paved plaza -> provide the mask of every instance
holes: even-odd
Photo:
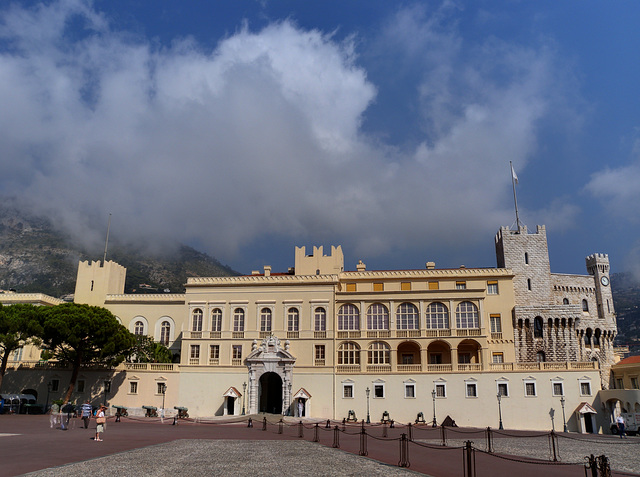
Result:
[[[103,442],[94,441],[95,423],[85,430],[80,419],[72,419],[68,431],[50,427],[48,416],[2,415],[0,419],[0,476],[30,475],[37,476],[74,476],[109,475],[113,476],[236,475],[250,474],[268,476],[286,473],[303,476],[366,475],[457,477],[464,475],[463,444],[469,440],[477,450],[473,457],[477,477],[516,474],[520,476],[584,476],[583,458],[588,454],[607,455],[615,475],[640,475],[640,438],[621,439],[611,436],[589,436],[559,433],[557,440],[557,463],[550,462],[553,456],[548,436],[543,433],[513,431],[491,432],[492,453],[487,453],[487,435],[485,430],[445,428],[446,447],[442,445],[442,429],[420,426],[411,428],[412,442],[401,440],[402,434],[409,435],[408,427],[385,428],[379,424],[366,427],[365,457],[358,455],[363,449],[362,427],[354,424],[346,426],[333,422],[330,428],[307,420],[301,428],[297,421],[287,417],[280,433],[279,416],[269,416],[268,428],[263,431],[262,416],[254,416],[254,428],[248,428],[245,416],[235,422],[224,420],[179,421],[175,426],[171,420],[122,418],[122,422],[109,421]],[[404,458],[410,468],[397,467]],[[401,456],[404,441],[406,454]]]

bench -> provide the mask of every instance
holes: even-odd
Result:
[[[142,408],[146,410],[145,417],[157,417],[157,407],[153,406],[142,406]]]
[[[174,406],[174,409],[178,411],[178,413],[177,417],[180,419],[188,418],[189,417],[188,412],[188,408],[184,407],[176,406]]]

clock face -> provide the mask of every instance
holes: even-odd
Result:
[[[609,285],[609,281],[608,277],[604,276],[601,278],[601,282],[603,286],[607,286]]]

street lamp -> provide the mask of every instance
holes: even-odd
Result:
[[[107,394],[110,390],[111,381],[105,380],[104,383],[104,403],[103,401],[104,406],[106,406],[107,400]]]
[[[568,432],[567,427],[565,413],[565,401],[566,403],[564,396],[561,396],[560,402],[562,407],[563,417],[563,432]]]
[[[245,382],[243,382],[243,400],[242,415],[245,415],[245,399],[247,383]]]
[[[287,411],[287,415],[294,415],[291,413],[292,401],[292,383],[290,382],[288,383],[289,399],[289,405]]]
[[[504,429],[502,420],[501,407],[501,398],[502,396],[500,392],[497,394],[497,398],[499,410],[499,430],[503,430]]]
[[[435,389],[431,392],[433,403],[433,416],[432,427],[437,427],[436,412],[436,391]]]
[[[51,391],[52,384],[53,383],[49,382],[47,384],[47,395],[44,412],[46,413],[47,411],[49,400],[50,391]]]
[[[370,424],[370,408],[369,406],[370,390],[368,386],[365,391],[366,392],[367,402],[367,416],[366,423],[369,424]]]

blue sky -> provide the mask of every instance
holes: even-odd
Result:
[[[427,260],[441,267],[495,266],[493,236],[499,227],[515,223],[509,160],[520,178],[517,189],[521,220],[531,229],[546,223],[553,272],[584,273],[584,256],[594,252],[609,252],[613,271],[636,271],[640,278],[640,27],[640,3],[633,1],[600,2],[590,1],[436,1],[243,1],[223,2],[144,0],[62,1],[50,2],[4,2],[0,7],[0,192],[52,217],[61,228],[101,250],[108,213],[112,213],[112,238],[162,250],[175,241],[191,244],[244,273],[270,263],[277,272],[292,266],[294,245],[343,245],[347,270],[362,259],[370,269],[421,268]]]

